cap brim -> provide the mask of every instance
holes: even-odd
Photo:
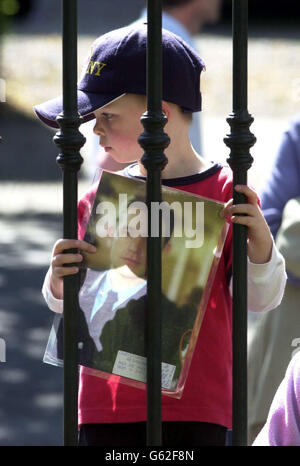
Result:
[[[91,120],[95,117],[93,112],[111,103],[124,95],[114,94],[102,94],[80,91],[82,90],[77,90],[78,113],[82,116],[84,122]],[[48,126],[58,129],[59,127],[56,121],[56,117],[63,111],[63,100],[61,95],[59,97],[49,100],[41,104],[34,106],[34,110],[39,119]]]

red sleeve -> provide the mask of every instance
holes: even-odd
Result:
[[[91,213],[98,186],[98,184],[92,186],[90,190],[85,193],[83,197],[79,200],[78,205],[78,239],[84,239],[84,234],[85,236],[86,229]]]
[[[224,246],[223,255],[224,253],[225,268],[227,281],[228,287],[229,285],[230,279],[232,275],[232,242],[233,230],[232,223],[230,223],[227,235]],[[226,178],[225,182],[222,185],[222,194],[221,192],[222,201],[226,203],[228,201],[232,198],[232,187],[233,185],[232,180],[232,176]]]

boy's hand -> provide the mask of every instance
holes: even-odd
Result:
[[[83,259],[83,256],[79,253],[71,254],[73,253],[63,253],[64,250],[73,249],[79,249],[91,253],[96,251],[95,247],[85,241],[79,240],[60,239],[55,244],[52,253],[50,273],[50,284],[51,290],[55,298],[59,299],[63,299],[63,276],[75,274],[79,271],[79,267],[75,266],[68,267],[64,267],[64,264],[80,263]]]
[[[220,214],[222,218],[228,217],[233,223],[248,226],[248,256],[251,262],[256,263],[268,263],[271,257],[273,241],[269,227],[257,202],[257,195],[248,185],[236,185],[234,190],[247,196],[248,200],[248,204],[237,204],[233,205],[233,199],[227,202]],[[237,214],[247,214],[243,216],[235,215]]]

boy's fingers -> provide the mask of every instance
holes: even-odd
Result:
[[[67,275],[70,275],[78,273],[79,269],[79,268],[74,266],[72,267],[56,267],[55,271],[55,275],[60,278]]]
[[[66,249],[78,248],[77,243],[78,240],[72,239],[59,239],[55,244],[53,250],[53,255],[61,253]]]
[[[77,240],[78,245],[77,247],[81,250],[88,252],[96,252],[96,247],[89,243],[85,241],[81,240]]]
[[[221,218],[224,218],[228,216],[229,215],[230,215],[229,207],[232,205],[233,201],[233,199],[231,199],[227,202],[226,202],[223,208],[220,212],[220,214],[219,214]]]
[[[240,224],[249,227],[253,226],[255,221],[253,218],[254,217],[246,216],[233,216],[231,219],[232,222],[236,224]]]
[[[59,254],[55,256],[54,255],[52,262],[52,266],[57,267],[64,265],[62,264],[67,264],[77,262],[81,262],[83,258],[80,254]]]
[[[53,254],[54,255],[61,253],[65,250],[72,249],[80,249],[87,252],[91,252],[91,253],[96,251],[96,248],[92,245],[82,240],[70,239],[63,239],[58,241],[57,241],[54,247]]]
[[[234,204],[228,208],[229,213],[230,213],[233,215],[239,213],[250,215],[254,217],[257,212],[256,206],[255,206],[251,204]]]
[[[246,195],[250,204],[256,205],[258,200],[258,198],[256,192],[248,186],[246,185],[236,185],[235,188],[236,191],[242,193]]]

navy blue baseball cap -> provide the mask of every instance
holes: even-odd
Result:
[[[96,39],[92,46],[91,53],[77,86],[78,111],[85,122],[95,118],[93,111],[101,108],[128,93],[137,94],[146,94],[146,62],[147,24],[141,23],[111,31]],[[164,29],[162,33],[163,55],[163,83],[162,96],[163,100],[177,104],[186,112],[201,111],[200,73],[205,67],[204,63],[194,50],[190,47],[178,36]],[[34,107],[37,116],[46,124],[54,128],[59,128],[55,118],[62,112],[62,95]]]

